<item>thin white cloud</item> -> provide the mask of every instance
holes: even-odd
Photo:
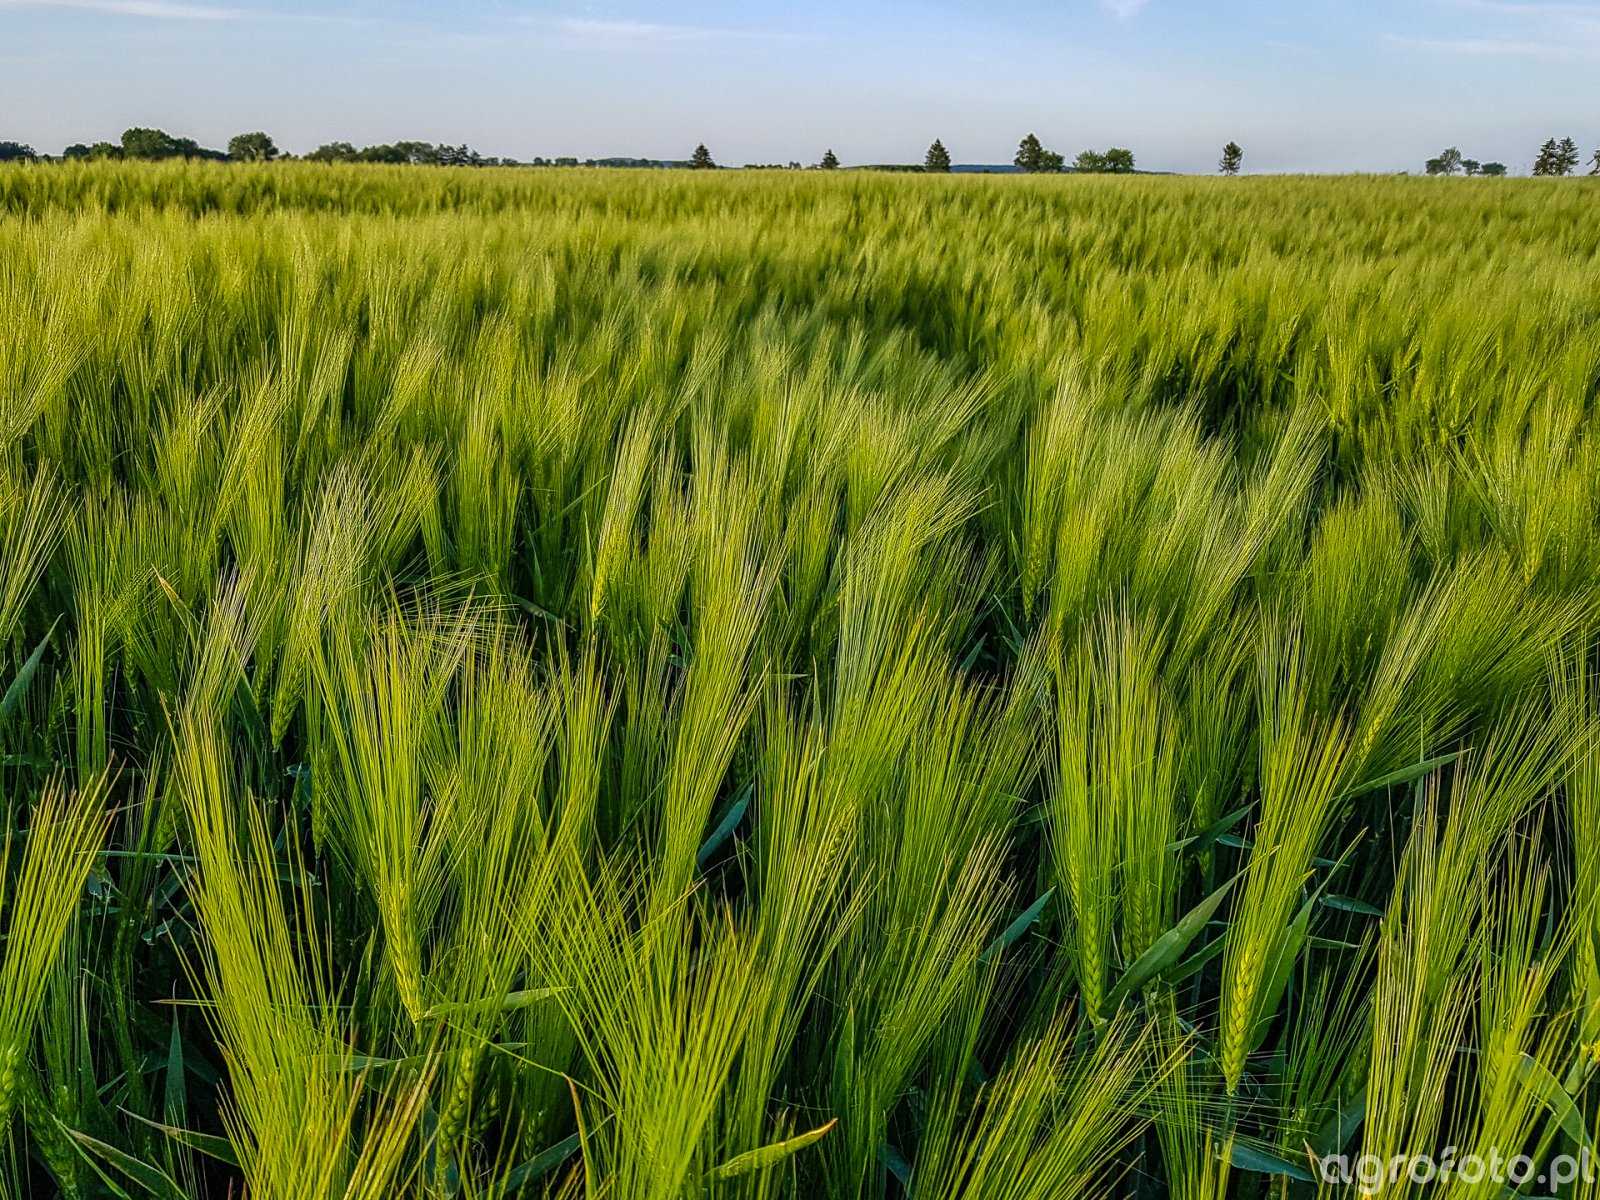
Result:
[[[1600,53],[1600,47],[1569,42],[1564,43],[1483,37],[1479,38],[1433,39],[1387,34],[1384,40],[1391,44],[1429,53],[1477,57],[1588,57]]]
[[[1113,15],[1120,19],[1130,18],[1144,8],[1150,0],[1102,0],[1103,7]]]
[[[775,32],[678,25],[620,19],[565,18],[557,22],[557,27],[562,31],[588,41],[618,46],[643,46],[715,41],[789,41],[808,40],[798,35]]]
[[[1600,17],[1600,3],[1587,3],[1580,0],[1446,0],[1451,7],[1480,12],[1520,17],[1535,16],[1574,17]]]
[[[1481,14],[1480,28],[1469,31],[1452,29],[1447,37],[1391,37],[1387,39],[1431,52],[1486,57],[1592,57],[1600,54],[1600,0],[1443,0],[1450,8],[1462,13]]]
[[[168,0],[0,0],[0,7],[26,7],[52,9],[70,9],[143,19],[187,21],[226,21],[239,19],[249,15],[244,10],[175,2]]]

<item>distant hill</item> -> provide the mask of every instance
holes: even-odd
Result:
[[[687,160],[657,160],[644,158],[622,157],[610,157],[585,161],[585,165],[613,168],[667,169],[687,166]]]
[[[960,164],[951,166],[952,173],[1022,174],[1021,169],[1011,165]],[[1141,175],[1170,175],[1176,172],[1136,169],[1132,174]],[[1069,163],[1062,168],[1062,174],[1073,174],[1077,173],[1073,165]]]
[[[990,164],[953,164],[950,169],[950,173],[1007,174],[1019,174],[1022,170],[1012,165]],[[902,173],[921,173],[924,169],[921,164],[909,163],[905,164],[859,164],[845,169]]]
[[[667,169],[687,168],[690,164],[684,160],[662,160],[626,157],[579,160],[574,158],[552,160],[536,159],[530,165],[578,166],[618,168]],[[1011,164],[953,164],[949,172],[965,174],[1022,174],[1021,169]],[[900,164],[885,163],[881,164],[861,164],[841,169],[849,170],[900,173],[920,173],[924,170],[920,164],[910,163]],[[743,164],[742,170],[793,169],[782,164]],[[1155,172],[1139,170],[1134,174],[1167,174],[1170,172]],[[1076,173],[1069,163],[1061,173]]]

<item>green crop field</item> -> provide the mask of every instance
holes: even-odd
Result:
[[[1214,1198],[1338,1196],[1321,1155],[1579,1155],[1600,1125],[1600,224],[1592,181],[946,177],[103,163],[0,167],[0,777],[7,831],[0,901],[0,1195],[284,1200],[514,1197]],[[1384,1196],[1500,1196],[1399,1173]]]

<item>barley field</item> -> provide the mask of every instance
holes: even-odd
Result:
[[[102,163],[0,168],[0,779],[7,821],[0,915],[0,1195],[282,1200],[530,1197],[1285,1198],[1356,1193],[1321,1169],[1327,1155],[1581,1155],[1600,1121],[1600,222],[1600,186],[1581,180],[1014,178]],[[1501,1196],[1502,1189],[1400,1176],[1384,1196]]]

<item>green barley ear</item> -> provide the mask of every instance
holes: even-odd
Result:
[[[1575,1035],[1587,1058],[1580,1071],[1586,1072],[1600,1061],[1600,687],[1587,659],[1593,639],[1587,631],[1563,652],[1551,654],[1551,675],[1558,713],[1571,730],[1575,743],[1562,785],[1566,797],[1567,832],[1572,844],[1570,885],[1572,895],[1567,918],[1575,931],[1570,961],[1572,998],[1577,1014]],[[1573,1074],[1566,1082],[1575,1086],[1578,1077]]]
[[[69,507],[69,496],[48,470],[39,470],[25,490],[9,471],[0,472],[0,647],[10,643],[23,610],[62,535]]]
[[[1259,666],[1260,807],[1241,891],[1235,903],[1223,953],[1219,1045],[1221,1073],[1230,1096],[1238,1091],[1248,1058],[1263,1041],[1306,940],[1312,905],[1307,892],[1313,864],[1332,821],[1349,760],[1349,735],[1344,721],[1311,712],[1304,681],[1301,637],[1282,618],[1272,617],[1263,629]]]
[[[48,981],[73,918],[85,881],[108,829],[107,780],[103,776],[87,786],[69,791],[58,779],[49,784],[31,810],[14,880],[11,875],[16,852],[13,834],[7,836],[5,874],[8,884],[0,884],[0,903],[4,903],[5,949],[0,961],[0,1121],[7,1121],[14,1112],[28,1067],[25,1060],[46,994]]]
[[[591,572],[586,616],[591,626],[598,625],[606,611],[610,595],[622,567],[641,504],[655,437],[654,421],[648,412],[639,412],[630,422],[616,453],[614,468],[598,526],[593,535]]]
[[[1147,1126],[1146,1107],[1153,1097],[1170,1093],[1169,1076],[1183,1066],[1183,1049],[1158,1051],[1153,1030],[1118,1021],[1088,1050],[1070,1025],[1058,1019],[1040,1034],[1019,1044],[1017,1058],[986,1086],[963,1123],[960,1104],[953,1095],[938,1097],[932,1107],[930,1124],[916,1164],[918,1193],[943,1200],[969,1196],[1005,1195],[1032,1200],[1068,1195],[1095,1195],[1115,1185],[1117,1152],[1135,1141]]]

